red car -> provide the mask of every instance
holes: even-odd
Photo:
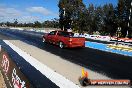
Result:
[[[77,47],[85,47],[85,38],[83,37],[74,37],[74,33],[70,32],[63,31],[59,30],[60,31],[53,31],[48,34],[44,34],[43,37],[43,42],[47,42],[52,43],[58,45],[59,45],[60,48],[70,47],[68,48]]]

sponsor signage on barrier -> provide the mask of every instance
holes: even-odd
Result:
[[[4,77],[4,78],[7,88],[32,88],[32,87],[29,81],[28,80],[16,65],[12,60],[4,49],[0,47],[0,69]]]

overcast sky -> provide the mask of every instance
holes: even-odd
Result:
[[[59,18],[58,13],[59,10],[58,5],[58,1],[60,0],[0,0],[0,22],[5,22],[7,21],[14,22],[14,19],[18,19],[19,22],[33,22],[37,20],[42,22],[46,20],[50,20],[54,18]],[[118,0],[83,0],[83,1],[87,7],[88,5],[88,4],[92,3],[97,6],[100,5],[102,5],[106,3],[114,3],[112,4],[117,5]]]

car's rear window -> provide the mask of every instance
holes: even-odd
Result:
[[[58,35],[67,37],[74,36],[74,33],[70,32],[58,32]]]

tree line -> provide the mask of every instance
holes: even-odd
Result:
[[[54,19],[45,21],[43,22],[36,21],[32,23],[19,23],[16,18],[14,22],[7,22],[9,21],[5,22],[1,22],[0,25],[1,26],[14,27],[28,27],[41,28],[43,27],[48,28],[59,28],[59,19],[55,18]]]
[[[59,0],[58,6],[59,8],[59,19],[55,18],[55,19],[49,21],[49,20],[42,22],[36,21],[32,23],[19,23],[16,18],[14,22],[1,22],[0,25],[1,26],[3,25],[17,27],[32,27],[39,28],[44,27],[51,28],[60,28],[63,30],[71,29],[76,32],[82,33],[83,32],[87,33],[92,34],[97,32],[102,35],[109,35],[113,36],[117,34],[118,34],[118,30],[120,33],[121,34],[117,36],[122,37],[131,37],[132,35],[132,11],[130,11],[130,7],[132,9],[131,3],[132,1],[130,0],[118,0],[118,2],[117,6],[115,6],[112,4],[111,3],[98,6],[94,6],[94,4],[85,5],[83,2],[83,0]]]
[[[132,7],[131,4],[131,0],[118,0],[118,4],[119,5],[115,6],[112,4],[111,3],[98,6],[94,6],[94,4],[89,4],[87,7],[83,2],[83,0],[59,0],[59,5],[58,3],[59,10],[59,14],[60,20],[59,18],[60,27],[62,30],[66,30],[70,28],[74,30],[74,31],[81,32],[86,32],[90,34],[92,34],[97,31],[101,34],[104,35],[109,35],[114,36],[117,32],[118,31],[122,32],[121,33],[120,37],[132,36],[132,23],[130,9]],[[118,30],[119,29],[121,30]]]

